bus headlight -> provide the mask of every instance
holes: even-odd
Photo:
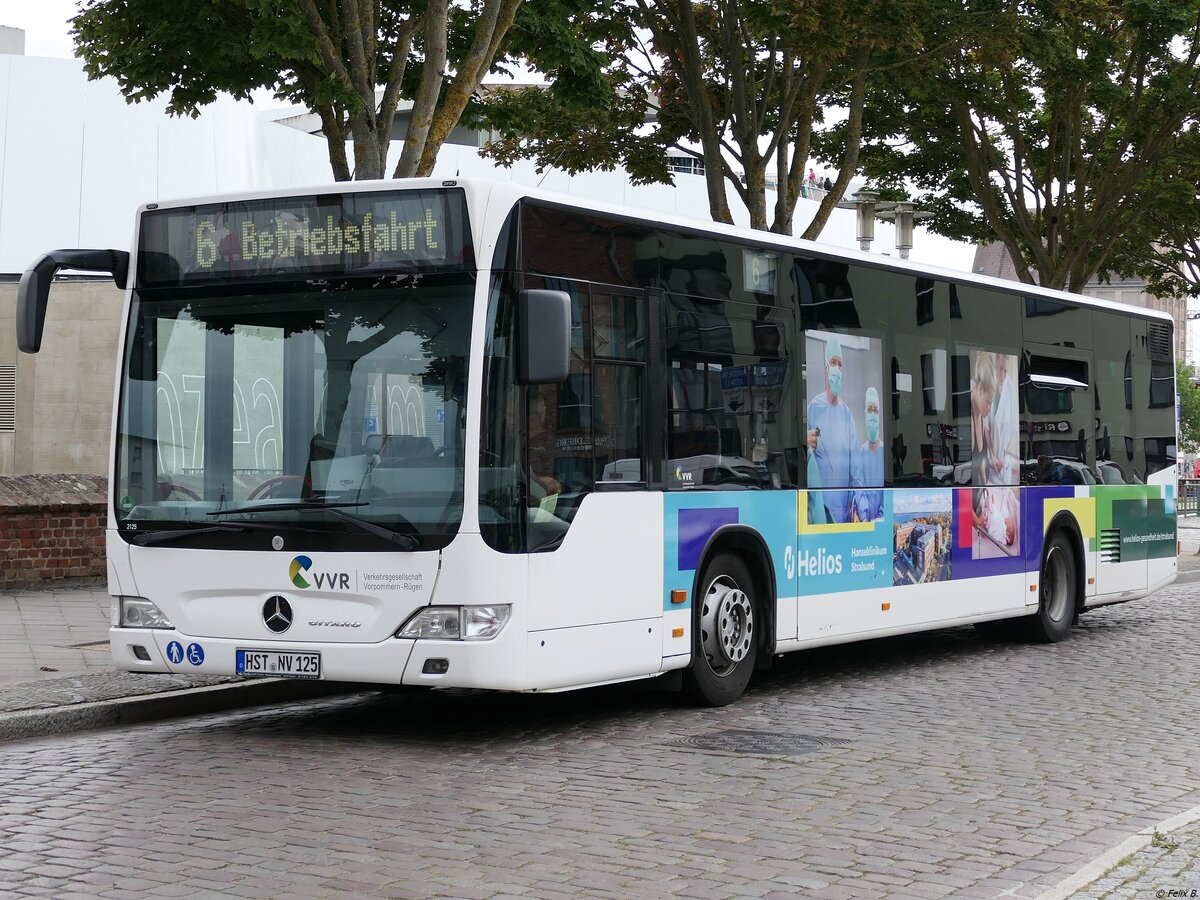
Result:
[[[153,602],[145,598],[126,596],[118,597],[119,605],[119,627],[140,628],[173,629],[173,625]]]
[[[511,609],[511,605],[492,605],[488,606],[463,606],[462,632],[464,640],[490,640],[500,633],[508,621]]]
[[[397,633],[397,637],[416,639],[486,641],[497,636],[510,619],[511,605],[487,605],[483,606],[436,606],[423,609],[414,614]]]

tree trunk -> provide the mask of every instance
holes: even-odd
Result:
[[[414,102],[402,152],[394,174],[395,178],[412,177],[416,175],[434,117],[445,74],[447,55],[447,28],[448,0],[431,0],[425,15],[425,59],[421,79]]]
[[[315,109],[322,123],[322,132],[325,138],[333,176],[336,181],[350,181],[352,177],[346,152],[346,129],[342,117],[332,105],[320,106]]]
[[[744,157],[744,164],[746,183],[745,199],[750,218],[750,227],[759,230],[768,230],[765,177],[765,160],[755,152],[753,155]]]
[[[655,29],[655,38],[661,45],[673,47],[679,55],[679,63],[683,77],[682,82],[689,102],[695,111],[705,169],[706,184],[711,215],[714,221],[731,224],[733,220],[729,208],[726,192],[726,166],[721,150],[721,137],[713,117],[712,101],[705,88],[702,76],[703,67],[698,45],[698,35],[692,7],[692,0],[677,0],[674,10],[679,26],[678,33],[660,28]]]
[[[352,117],[352,126],[351,131],[353,138],[355,160],[354,179],[358,181],[385,178],[387,143],[381,141],[376,129],[360,111]]]
[[[470,49],[461,64],[434,116],[415,173],[419,177],[425,177],[432,174],[440,150],[452,130],[458,123],[468,103],[484,78],[513,22],[522,0],[488,0],[481,15],[475,25],[475,32]]]

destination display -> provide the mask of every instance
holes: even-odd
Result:
[[[470,242],[464,192],[457,189],[310,195],[267,200],[240,201],[144,212],[138,252],[138,284],[142,287],[176,286],[268,276],[348,275],[460,266],[469,262]]]

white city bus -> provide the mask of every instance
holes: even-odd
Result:
[[[127,296],[116,396],[107,550],[115,665],[128,671],[312,678],[368,683],[553,691],[674,673],[700,702],[729,703],[775,654],[961,623],[1059,641],[1082,611],[1143,596],[1175,578],[1175,401],[1171,319],[1146,310],[749,231],[655,216],[504,183],[423,180],[342,184],[298,195],[273,192],[146,205],[138,211],[133,251],[54,251],[21,279],[18,345],[29,353],[39,349],[50,284],[58,268],[110,271]]]

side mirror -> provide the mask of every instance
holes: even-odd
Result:
[[[569,374],[571,329],[571,302],[568,293],[552,290],[531,289],[521,291],[518,298],[519,352],[518,380],[523,384],[555,384],[566,380]]]
[[[17,342],[20,350],[27,353],[36,353],[40,350],[50,286],[57,271],[64,268],[111,273],[118,288],[124,290],[127,280],[130,256],[128,252],[113,250],[56,250],[42,256],[24,272],[19,282],[16,320]]]

